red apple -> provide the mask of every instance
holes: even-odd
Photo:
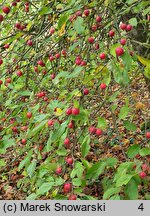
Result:
[[[69,157],[66,159],[66,162],[70,165],[74,164],[73,163],[73,158]]]
[[[65,183],[63,187],[64,193],[69,193],[71,191],[72,185],[69,183]]]
[[[18,77],[22,76],[22,71],[18,71],[16,72],[17,76],[20,76]]]
[[[93,126],[92,125],[89,129],[90,134],[95,134],[96,130],[97,129]]]
[[[28,116],[26,117],[30,119],[32,117],[32,113],[30,112],[28,112],[26,116]]]
[[[144,172],[140,172],[139,174],[140,178],[144,179],[146,177],[146,173]]]
[[[61,53],[58,53],[55,55],[56,59],[59,59],[61,55],[59,54]]]
[[[133,27],[132,25],[128,24],[126,28],[126,31],[131,31]]]
[[[87,8],[85,11],[84,9],[84,14],[85,16],[89,16],[90,12]]]
[[[98,136],[102,135],[103,131],[101,129],[97,128],[95,134]]]
[[[126,39],[121,39],[120,42],[121,45],[125,45],[126,43]]]
[[[66,111],[67,116],[68,115],[71,115],[72,113],[72,108],[68,108]]]
[[[122,47],[118,47],[118,49],[117,47],[115,51],[117,56],[120,56],[124,54],[124,49]]]
[[[66,146],[70,145],[70,141],[69,138],[66,138],[64,141],[64,143]]]
[[[89,43],[94,43],[94,37],[89,37],[88,40]]]
[[[101,16],[97,16],[96,18],[96,22],[101,22],[102,20]]]
[[[0,57],[0,65],[4,64],[3,63],[3,61]]]
[[[4,84],[3,83],[2,79],[1,81],[0,79],[0,85]]]
[[[50,127],[54,125],[54,120],[48,120],[48,126]]]
[[[105,53],[101,53],[100,56],[99,56],[101,60],[104,60],[106,58],[106,54]]]
[[[77,198],[78,197],[74,194],[73,194],[69,196],[68,200],[76,200]]]
[[[62,168],[61,167],[57,167],[56,172],[55,170],[56,174],[61,174],[62,172]]]
[[[80,112],[79,108],[72,108],[72,115],[78,115]]]
[[[37,63],[39,65],[42,67],[46,66],[45,65],[45,64],[42,60],[38,60]]]
[[[109,34],[110,37],[113,37],[115,34],[116,33],[112,30],[110,30],[108,34]]]
[[[2,9],[5,14],[8,14],[10,12],[10,8],[6,6],[5,5]]]
[[[85,95],[88,95],[89,93],[89,91],[86,87],[83,91],[84,96]]]
[[[0,22],[2,22],[4,18],[3,15],[0,14]]]
[[[28,46],[32,46],[33,44],[32,40],[28,40],[27,43]]]
[[[126,30],[127,25],[125,23],[121,23],[120,25],[120,29],[125,30]]]
[[[146,138],[149,139],[150,139],[150,132],[146,132]]]
[[[100,89],[103,89],[101,90],[106,89],[107,85],[105,83],[101,83],[100,85]]]
[[[23,145],[26,144],[27,140],[26,142],[26,139],[22,139],[21,142]]]
[[[68,124],[68,128],[70,128],[70,129],[74,127],[74,125],[72,121]],[[72,113],[72,112],[71,111],[71,113]]]

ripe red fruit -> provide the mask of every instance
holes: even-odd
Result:
[[[66,159],[66,162],[70,165],[74,164],[73,163],[73,158],[69,157]]]
[[[72,108],[72,115],[78,115],[80,112],[79,108]]]
[[[54,125],[54,121],[52,120],[48,120],[48,126],[50,127]]]
[[[85,60],[81,61],[81,66],[86,66],[87,64]]]
[[[77,198],[78,197],[74,194],[73,194],[69,196],[68,200],[76,200]]]
[[[150,132],[146,132],[146,138],[149,139],[150,139]]]
[[[71,115],[72,113],[72,108],[68,108],[66,111],[67,116],[68,115]]]
[[[45,64],[42,60],[38,60],[37,63],[39,65],[42,67],[46,66],[45,65]]]
[[[9,48],[9,44],[5,44],[4,47],[6,49],[8,49]]]
[[[64,48],[61,52],[62,55],[65,56],[67,55],[65,54],[67,54],[65,49]]]
[[[121,45],[125,45],[126,43],[126,39],[121,39],[120,42]]]
[[[22,76],[22,72],[21,71],[18,71],[16,72],[17,76],[20,76],[18,77]]]
[[[50,35],[54,34],[55,30],[55,28],[53,27],[51,27],[49,33],[50,31]]]
[[[79,11],[76,11],[75,15],[78,16],[82,16],[82,11],[78,10]]]
[[[27,113],[27,118],[31,118],[32,117],[32,113],[30,112]]]
[[[98,50],[99,48],[99,43],[95,43],[95,49]]]
[[[98,136],[102,135],[103,131],[101,129],[97,128],[95,134]]]
[[[87,8],[85,11],[84,9],[84,14],[85,16],[89,16],[90,12]]]
[[[4,16],[0,14],[0,22],[2,22],[4,17],[2,17]]]
[[[95,32],[97,29],[97,25],[95,24],[93,24],[91,28],[91,30]]]
[[[10,12],[10,8],[6,6],[5,5],[2,9],[5,14],[8,14]]]
[[[140,172],[139,174],[140,178],[144,179],[146,177],[146,173],[144,172]]]
[[[85,95],[88,95],[89,93],[89,91],[86,87],[83,91],[84,96]]]
[[[94,43],[94,37],[89,37],[88,40],[89,43]]]
[[[32,40],[28,40],[27,43],[28,46],[32,46],[33,44]]]
[[[89,129],[90,134],[95,134],[96,130],[97,129],[93,126],[92,125]]]
[[[77,65],[81,65],[82,60],[81,59],[80,57],[77,57],[75,61],[76,66]]]
[[[68,124],[68,128],[70,128],[70,129],[74,127],[74,125],[72,121]],[[71,111],[71,113],[72,113],[72,112]]]
[[[55,59],[55,58],[52,54],[49,58],[50,61],[54,61]]]
[[[120,25],[120,29],[125,30],[126,30],[127,25],[125,23],[121,23]]]
[[[107,85],[105,83],[101,83],[100,85],[100,89],[103,89],[101,90],[106,89]]]
[[[149,166],[147,164],[143,164],[142,167],[142,171],[146,172],[147,171],[149,170]]]
[[[102,20],[101,16],[97,16],[96,18],[96,22],[101,22]]]
[[[1,81],[0,79],[0,85],[4,84],[3,83],[2,79]]]
[[[17,2],[12,2],[12,6],[17,6]]]
[[[11,83],[12,79],[11,81],[11,78],[7,78],[6,81],[6,83]]]
[[[57,167],[56,172],[55,170],[56,174],[61,174],[62,172],[62,168],[61,167]]]
[[[64,141],[65,146],[66,145],[69,145],[70,143],[69,137],[68,139],[67,137]]]
[[[55,73],[52,73],[51,75],[51,79],[55,79]]]
[[[69,193],[71,191],[71,187],[72,187],[70,183],[65,183],[63,188],[64,192],[65,193]]]
[[[3,63],[3,60],[1,58],[0,60],[0,65],[4,64]]]
[[[131,31],[133,27],[132,25],[128,24],[126,28],[126,31]]]
[[[116,33],[112,30],[110,30],[108,34],[109,34],[110,37],[113,37],[115,34]]]
[[[26,139],[22,139],[21,142],[23,145],[26,144],[27,140],[26,142]]]
[[[61,55],[59,54],[61,53],[58,53],[54,56],[58,59],[59,59]]]
[[[12,131],[15,133],[18,133],[19,132],[17,128],[18,127],[13,126],[15,127],[12,127]]]
[[[44,146],[45,145],[41,144],[38,149],[40,151],[42,151],[44,147]]]
[[[117,56],[119,56],[123,55],[124,51],[125,50],[121,47],[118,47],[118,49],[117,47],[115,51]]]
[[[104,60],[106,58],[106,54],[105,53],[101,53],[100,56],[99,56],[101,60]]]

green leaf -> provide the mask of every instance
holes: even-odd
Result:
[[[113,44],[110,48],[110,54],[115,57],[116,57],[116,51],[115,53],[116,48],[120,46],[120,44],[118,42],[117,44]]]
[[[46,182],[48,183],[43,183],[37,191],[36,195],[37,194],[38,195],[42,195],[46,193],[53,187],[54,183],[55,182]]]
[[[143,148],[140,150],[140,154],[142,157],[145,156],[150,155],[150,148]]]
[[[121,187],[119,186],[125,185],[131,180],[134,175],[128,174],[124,175],[123,175],[118,179],[117,179],[116,183],[116,187]]]
[[[52,13],[52,8],[46,7],[48,6],[43,6],[43,8],[39,11],[39,15],[43,16],[43,15]]]
[[[84,139],[81,146],[81,153],[83,157],[86,157],[89,152],[90,148],[90,135],[87,135]]]
[[[75,67],[74,71],[67,76],[67,78],[73,78],[78,77],[78,76],[81,72],[83,69],[84,68],[80,66],[76,66],[78,67]]]
[[[75,167],[72,171],[70,175],[71,178],[74,178],[76,176],[79,178],[81,178],[84,170],[84,168],[82,164],[82,163],[77,161],[76,163],[75,161]]]
[[[129,148],[127,152],[127,156],[130,158],[133,158],[139,153],[140,149],[140,145],[135,144],[130,147]]]
[[[119,195],[115,195],[111,197],[110,200],[121,200],[121,197]]]
[[[33,160],[29,166],[28,165],[27,172],[30,178],[33,176],[36,166],[36,160]]]
[[[125,119],[126,118],[128,114],[130,109],[129,108],[128,106],[123,106],[120,110],[120,111],[118,115],[120,119]]]
[[[65,14],[63,15],[61,15],[58,22],[58,29],[60,30],[62,26],[66,23],[69,16],[70,15]]]
[[[74,178],[72,181],[72,182],[74,186],[79,186],[77,187],[81,186],[82,182],[81,179],[77,178]]]
[[[4,159],[0,159],[0,168],[5,166],[6,164],[5,160]]]
[[[27,155],[20,163],[18,169],[19,171],[25,166],[30,163],[30,161],[32,157],[33,152],[34,151],[30,150]]]
[[[117,164],[118,160],[115,158],[108,158],[106,161],[106,166],[113,167]]]
[[[29,195],[26,199],[27,200],[35,200],[37,198],[37,194],[33,193]]]
[[[51,147],[52,142],[52,138],[53,132],[50,132],[49,137],[47,143],[47,152],[51,151],[52,149],[52,145]]]
[[[114,101],[117,97],[119,93],[119,91],[117,91],[109,97],[109,102],[114,102]]]
[[[138,198],[138,186],[134,179],[131,179],[127,185],[126,184],[125,192],[127,196],[128,199],[131,200],[137,200]]]
[[[61,150],[57,150],[56,153],[57,155],[62,156],[66,156],[67,154],[67,150],[65,149],[59,149]]]
[[[47,123],[47,120],[42,121],[39,125],[38,123],[38,127],[37,125],[32,131],[29,130],[27,134],[28,137],[31,137],[35,135],[44,128],[46,123]]]
[[[103,200],[105,200],[109,199],[112,195],[117,194],[120,192],[121,188],[119,187],[117,188],[110,188],[107,190],[106,191],[103,196]]]
[[[131,169],[132,169],[132,168],[134,164],[133,162],[125,162],[123,163],[118,167],[117,172],[115,175],[114,179],[114,183],[115,182],[120,178],[125,175],[126,175],[127,171]]]
[[[129,121],[124,121],[124,126],[125,126],[127,130],[136,131],[137,128],[135,124]]]
[[[129,22],[128,20],[129,24],[131,24],[133,26],[137,26],[137,22],[138,23],[136,18],[135,17],[130,19],[129,18]]]
[[[99,175],[103,173],[105,168],[106,164],[105,162],[99,162],[95,164],[87,171],[86,175],[86,179],[96,179]]]
[[[85,30],[84,21],[82,17],[78,17],[74,23],[74,27],[75,31],[79,34],[82,34]]]
[[[106,129],[107,126],[107,122],[105,118],[98,118],[98,123],[97,127],[103,129],[103,130]]]

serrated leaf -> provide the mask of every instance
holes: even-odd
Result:
[[[58,29],[60,30],[62,27],[66,22],[69,16],[66,14],[62,15],[61,15],[58,22]]]
[[[79,34],[82,34],[85,30],[84,21],[82,17],[78,17],[74,23],[74,27],[75,31]]]
[[[107,190],[105,192],[103,196],[104,201],[105,200],[109,199],[112,195],[117,194],[120,192],[121,188],[119,187],[117,188],[110,188]]]
[[[105,168],[106,164],[105,162],[99,162],[95,164],[87,171],[86,175],[86,179],[96,179],[99,175],[103,173]]]
[[[48,183],[43,183],[37,191],[36,195],[37,194],[38,195],[42,195],[46,193],[53,187],[54,183],[55,182],[46,182]]]
[[[72,181],[72,182],[74,186],[79,186],[77,187],[81,186],[82,182],[81,179],[77,178],[74,178]]]
[[[129,121],[124,121],[124,126],[125,126],[127,130],[136,131],[137,127],[135,124]]]
[[[133,158],[139,153],[140,149],[140,145],[134,144],[136,145],[132,145],[131,148],[130,146],[127,152],[127,156],[130,158]]]
[[[137,200],[138,198],[138,186],[134,179],[131,179],[127,185],[126,184],[125,192],[127,195],[129,200]]]
[[[26,157],[20,162],[18,169],[20,171],[25,165],[26,167],[26,164],[30,163],[30,162],[32,155],[33,151],[31,150],[30,150]]]
[[[31,178],[34,172],[36,167],[36,162],[37,164],[36,160],[33,160],[30,165],[29,165],[27,169],[27,173],[29,176]]]
[[[35,200],[37,198],[37,194],[33,193],[29,195],[26,199],[27,200]]]
[[[123,175],[118,179],[117,179],[116,183],[116,187],[121,187],[119,186],[125,185],[131,180],[134,175],[128,174],[124,175]]]
[[[118,162],[117,158],[108,158],[106,161],[106,165],[110,167],[114,167],[117,163]]]
[[[138,23],[136,18],[135,17],[130,19],[129,18],[129,22],[128,20],[129,24],[131,24],[133,26],[137,26],[137,22]]]
[[[150,155],[150,148],[143,148],[140,150],[140,154],[142,157],[145,156]]]
[[[83,157],[86,157],[89,152],[90,148],[90,135],[87,135],[84,139],[81,146],[81,153]]]
[[[47,123],[47,120],[42,121],[39,125],[38,123],[38,126],[35,127],[32,131],[28,131],[27,136],[30,137],[31,137],[35,135],[44,128],[46,123]]]
[[[46,7],[48,6],[43,6],[43,8],[39,11],[39,15],[44,16],[42,15],[49,14],[52,12],[52,8]]]
[[[98,123],[97,127],[103,129],[103,130],[106,129],[107,126],[107,122],[105,118],[98,118]]]
[[[125,119],[126,118],[128,114],[130,109],[129,108],[128,106],[123,106],[120,110],[120,111],[118,115],[120,119]]]

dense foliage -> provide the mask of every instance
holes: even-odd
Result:
[[[16,199],[20,196],[11,196],[11,188],[16,187],[23,199],[150,199],[150,142],[148,107],[148,95],[150,79],[149,28],[150,23],[149,6],[149,1],[135,0],[118,1],[110,0],[68,0],[58,1],[52,0],[26,1],[22,0],[6,1],[0,0],[0,9],[0,100],[0,170],[1,194],[7,193],[2,197],[8,199]],[[142,88],[140,98],[138,88]]]

